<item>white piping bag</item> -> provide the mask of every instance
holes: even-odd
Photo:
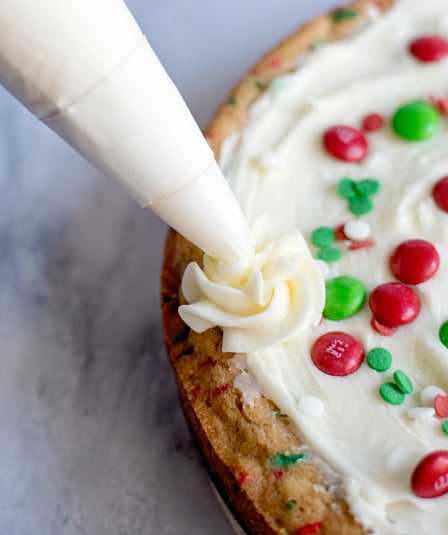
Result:
[[[168,76],[124,3],[120,0],[0,0],[0,83],[36,116],[65,140],[98,169],[122,182],[141,205],[151,208],[157,215],[205,252],[227,263],[254,254],[254,239],[247,222],[210,149],[181,96]]]

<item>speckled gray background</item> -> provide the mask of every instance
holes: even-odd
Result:
[[[226,535],[232,532],[211,491],[201,461],[190,436],[178,402],[174,380],[164,352],[159,313],[159,275],[165,228],[149,211],[138,208],[117,185],[100,175],[0,89],[0,514],[0,535]],[[128,0],[129,5],[202,127],[239,77],[265,51],[304,20],[339,3],[333,0]]]

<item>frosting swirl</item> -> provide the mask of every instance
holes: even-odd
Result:
[[[182,283],[183,294],[189,304],[180,306],[179,314],[189,327],[200,333],[218,325],[223,331],[223,352],[248,352],[257,351],[289,338],[303,334],[319,323],[325,299],[325,291],[323,279],[318,263],[312,258],[305,241],[298,229],[274,238],[265,237],[257,240],[258,245],[253,258],[230,263],[224,263],[208,255],[204,255],[202,270],[197,263],[190,263],[185,271]]]

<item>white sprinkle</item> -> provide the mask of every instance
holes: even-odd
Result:
[[[445,393],[442,389],[434,385],[429,385],[422,389],[420,396],[420,400],[423,406],[428,407],[433,407],[435,398],[438,395],[445,395]]]
[[[365,221],[359,220],[351,220],[344,224],[344,234],[350,239],[356,241],[362,241],[368,238],[370,234],[371,229],[369,224]]]
[[[305,414],[311,416],[318,416],[323,413],[325,408],[323,402],[318,398],[314,396],[307,395],[300,398],[298,405],[299,409]]]
[[[412,408],[407,411],[407,416],[412,419],[416,420],[420,420],[430,418],[434,416],[435,414],[435,409],[431,407],[414,407],[416,408]]]

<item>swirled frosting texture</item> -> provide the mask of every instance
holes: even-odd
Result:
[[[319,322],[324,302],[324,283],[320,268],[312,257],[302,236],[297,230],[272,239],[266,238],[257,240],[258,246],[253,258],[232,263],[224,263],[204,254],[203,269],[195,262],[187,266],[182,283],[183,294],[189,304],[180,306],[179,312],[183,320],[196,332],[203,332],[218,325],[223,331],[223,352],[254,352],[290,338],[306,333]]]

